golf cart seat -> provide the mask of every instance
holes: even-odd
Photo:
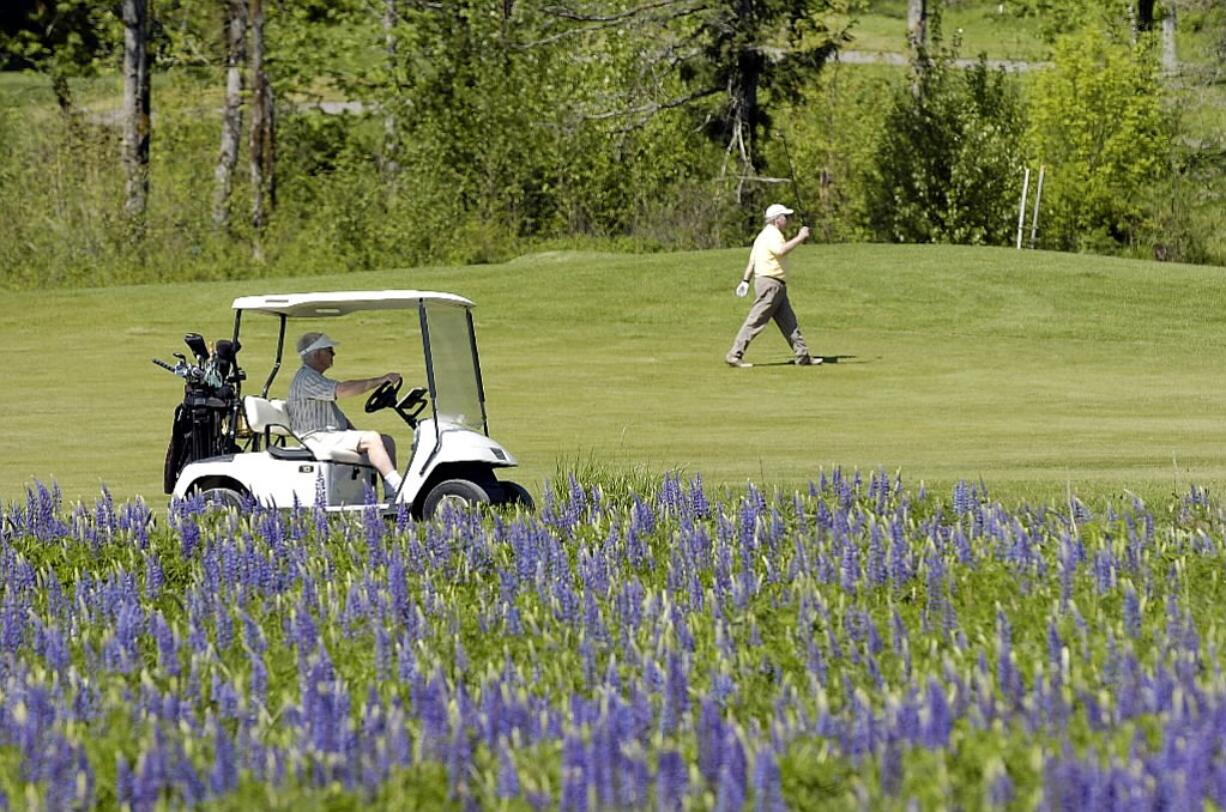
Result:
[[[266,451],[276,459],[310,461],[316,459],[311,451],[303,445],[289,447],[285,445],[285,438],[295,436],[290,428],[290,420],[283,400],[271,400],[254,396],[245,396],[243,400],[244,414],[248,425],[252,431],[263,435]]]
[[[243,398],[244,411],[248,425],[253,432],[262,433],[265,438],[265,447],[270,456],[282,460],[305,461],[330,461],[360,465],[369,465],[369,459],[363,454],[337,450],[318,456],[290,429],[290,421],[284,400],[247,396]],[[286,437],[297,440],[300,446],[292,447],[283,444]],[[280,438],[279,442],[274,442],[273,437]]]

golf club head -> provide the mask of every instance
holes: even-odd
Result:
[[[185,334],[184,340],[189,348],[197,358],[201,364],[208,359],[210,354],[203,336],[194,332]]]
[[[235,361],[235,357],[239,348],[236,342],[222,339],[216,342],[214,350],[214,360],[218,371],[224,380],[228,378]]]

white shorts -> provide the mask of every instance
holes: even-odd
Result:
[[[303,442],[319,460],[335,460],[347,462],[356,462],[355,457],[360,459],[361,463],[368,463],[367,457],[358,450],[359,444],[364,432],[356,430],[346,430],[342,431],[320,431],[303,438]]]

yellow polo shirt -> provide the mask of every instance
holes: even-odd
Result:
[[[781,231],[773,223],[765,226],[756,238],[751,251],[752,265],[754,275],[774,278],[785,282],[784,252],[786,241]]]

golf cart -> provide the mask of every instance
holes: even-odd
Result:
[[[197,358],[193,366],[180,354],[177,366],[154,361],[187,380],[184,402],[178,406],[164,473],[166,492],[180,499],[197,493],[214,502],[238,507],[246,495],[260,503],[283,507],[320,504],[331,512],[363,509],[368,487],[378,492],[378,474],[364,455],[340,450],[316,456],[293,431],[283,400],[271,399],[268,393],[282,366],[288,320],[336,318],[369,311],[410,311],[419,323],[425,361],[426,385],[401,392],[401,382],[381,384],[365,400],[367,414],[391,408],[414,433],[407,462],[401,461],[403,484],[391,499],[378,505],[389,514],[406,504],[415,517],[431,517],[444,503],[521,505],[532,508],[532,498],[520,484],[496,479],[495,470],[516,466],[516,459],[488,435],[483,386],[471,309],[475,304],[457,295],[429,291],[385,290],[250,296],[234,299],[235,321],[232,341],[219,341],[211,355],[201,336],[192,333],[185,339]],[[246,375],[237,361],[244,315],[266,314],[279,320],[274,361],[259,396],[240,394]]]

